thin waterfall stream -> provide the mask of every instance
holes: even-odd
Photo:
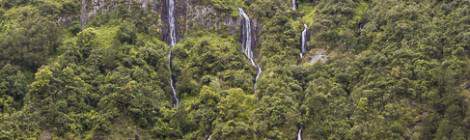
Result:
[[[167,0],[168,20],[169,30],[170,48],[169,55],[168,55],[170,78],[170,86],[172,91],[174,103],[175,108],[179,103],[179,99],[178,99],[176,90],[174,84],[175,86],[175,77],[172,72],[172,49],[176,44],[177,41],[176,32],[175,14],[175,4],[174,0]]]
[[[297,8],[297,4],[296,0],[292,0],[292,10],[294,10],[294,12]]]
[[[301,48],[300,58],[302,59],[304,55],[307,51],[308,41],[308,27],[305,23],[304,25],[304,29],[301,34],[301,46],[300,50]],[[299,126],[297,133],[297,140],[302,140],[302,134],[303,126]],[[302,98],[301,97],[301,102],[303,102],[303,99],[306,97]],[[299,105],[299,109],[301,106],[302,105]],[[303,115],[302,112],[301,115]]]
[[[297,140],[302,140],[302,127],[300,128],[299,129],[297,133]]]
[[[307,37],[308,27],[305,23],[304,26],[304,30],[302,31],[301,44],[301,49],[300,58],[303,58],[303,55],[306,53],[307,49]]]
[[[249,60],[251,62],[252,66],[256,68],[256,76],[254,80],[254,88],[256,91],[256,83],[260,76],[262,72],[262,70],[260,66],[255,63],[254,56],[252,49],[252,45],[253,41],[252,32],[251,21],[249,17],[242,8],[239,8],[239,12],[241,17],[243,18],[241,27],[242,33],[241,39],[242,45],[242,50]]]

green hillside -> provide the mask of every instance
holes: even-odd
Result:
[[[296,0],[295,9],[292,0],[0,0],[0,140],[44,139],[67,140],[81,139],[104,140],[150,139],[231,140],[269,139],[276,140],[389,140],[470,140],[470,0]]]

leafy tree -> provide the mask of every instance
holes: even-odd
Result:
[[[6,21],[2,27],[6,27],[0,33],[0,47],[3,51],[0,55],[1,60],[0,65],[3,66],[8,63],[12,63],[21,66],[25,68],[34,70],[46,63],[50,56],[54,53],[60,42],[60,31],[57,25],[51,18],[40,15],[37,8],[30,6],[25,6],[8,10],[5,14]]]
[[[3,67],[0,71],[0,77],[2,77],[2,80],[0,80],[0,91],[1,95],[0,102],[1,106],[0,107],[2,113],[10,113],[16,110],[20,110],[22,108],[26,94],[28,91],[28,87],[27,89],[28,84],[31,79],[31,76],[27,74],[29,73],[23,72],[17,67],[8,64]]]

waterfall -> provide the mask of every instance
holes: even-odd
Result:
[[[87,0],[81,0],[81,8],[80,23],[82,29],[85,25],[87,21],[88,17],[87,4],[88,4]]]
[[[175,9],[174,0],[167,0],[168,19],[169,35],[169,42],[170,46],[172,49],[175,45],[177,41],[176,35],[176,31],[175,14],[174,16]],[[175,79],[172,72],[172,50],[171,48],[168,56],[169,63],[170,81],[170,85],[172,92],[174,101],[174,105],[177,106],[179,104],[179,100],[177,96],[176,90],[174,84],[175,86]]]
[[[306,50],[307,44],[307,37],[308,27],[305,23],[304,25],[304,30],[302,31],[301,44],[301,49],[300,58],[303,58],[304,53],[308,50]]]
[[[176,30],[175,17],[174,13],[175,9],[174,0],[167,0],[168,8],[167,6],[168,14],[168,20],[169,30],[170,46],[173,47],[176,43]]]
[[[241,17],[243,18],[242,27],[242,33],[241,39],[242,45],[242,49],[244,53],[247,57],[253,66],[257,69],[256,76],[254,80],[255,85],[254,88],[255,90],[256,88],[256,82],[259,78],[262,72],[262,70],[260,66],[255,63],[254,57],[252,49],[252,41],[253,37],[252,36],[251,21],[249,17],[242,8],[239,8],[239,12]]]
[[[148,4],[148,0],[141,0],[141,7],[145,12],[147,10]]]
[[[296,0],[292,0],[292,10],[294,10],[294,12],[297,8]]]
[[[260,66],[257,66],[257,74],[255,80],[256,81],[259,79],[260,75],[262,72],[262,70]]]
[[[302,128],[299,128],[297,135],[297,140],[302,140]]]
[[[250,19],[247,14],[246,14],[242,8],[239,8],[240,15],[244,18],[243,19],[244,23],[242,29],[242,50],[243,50],[245,55],[247,56],[250,61],[252,65],[256,67],[256,63],[254,62],[252,48],[252,38],[251,23]]]

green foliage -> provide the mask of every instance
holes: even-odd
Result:
[[[1,0],[0,5],[0,111],[0,139],[31,139],[46,138],[50,135],[54,139],[295,139],[300,128],[304,139],[470,139],[470,47],[469,2],[465,0],[444,1],[422,0],[401,1],[337,0],[324,1],[308,0],[298,0],[298,10],[292,10],[290,0],[214,0],[176,1],[176,16],[178,43],[172,47],[163,42],[166,20],[162,16],[164,5],[157,1],[150,0],[145,10],[138,1],[104,1],[96,13],[92,13],[93,5],[87,5],[87,9],[82,9],[81,0]],[[255,82],[256,70],[243,54],[240,45],[238,8],[243,8],[252,21],[255,60],[263,70],[260,78]],[[308,24],[308,51],[301,60],[298,55],[303,24]],[[181,102],[176,108],[171,103],[172,96],[169,84],[171,75],[175,78],[177,94]],[[320,63],[310,64],[309,59],[324,49],[328,60]],[[87,11],[87,25],[80,27],[81,11]],[[172,63],[170,76],[170,58]],[[172,58],[168,57],[171,49]]]
[[[255,131],[252,127],[252,118],[255,106],[255,100],[254,96],[245,94],[242,89],[236,88],[225,90],[221,89],[219,81],[214,81],[208,86],[203,86],[199,94],[197,99],[190,103],[184,105],[184,112],[187,113],[185,120],[193,120],[189,122],[189,127],[185,127],[190,131],[183,137],[186,139],[201,139],[210,137],[216,139],[236,139],[240,138],[247,139],[251,139],[255,138]]]
[[[199,36],[196,38],[189,38],[180,42],[174,49],[174,73],[177,75],[182,75],[177,78],[178,83],[177,88],[181,89],[181,93],[194,94],[199,92],[199,88],[210,83],[213,79],[218,79],[224,85],[220,85],[225,89],[230,88],[241,88],[247,91],[251,91],[253,83],[250,80],[254,78],[255,70],[250,65],[247,59],[239,50],[240,47],[236,44],[233,38],[222,38],[211,34],[209,35]]]
[[[46,63],[50,56],[54,53],[60,42],[60,30],[56,23],[54,23],[52,19],[47,17],[41,16],[37,8],[30,6],[25,6],[9,9],[5,14],[6,22],[3,22],[4,29],[1,30],[0,35],[0,47],[2,50],[0,57],[0,66],[3,66],[8,63],[16,64],[26,68],[35,70],[40,66]]]
[[[205,4],[209,4],[220,10],[232,11],[237,12],[238,7],[244,6],[243,5],[243,1],[241,0],[229,0],[231,1],[223,0],[202,0],[201,3]]]
[[[13,66],[8,64],[3,67],[0,71],[0,77],[3,77],[0,81],[0,112],[5,113],[10,113],[20,109],[23,105],[24,99],[28,90],[27,86],[31,78],[28,73],[20,71],[22,70],[15,66]]]

